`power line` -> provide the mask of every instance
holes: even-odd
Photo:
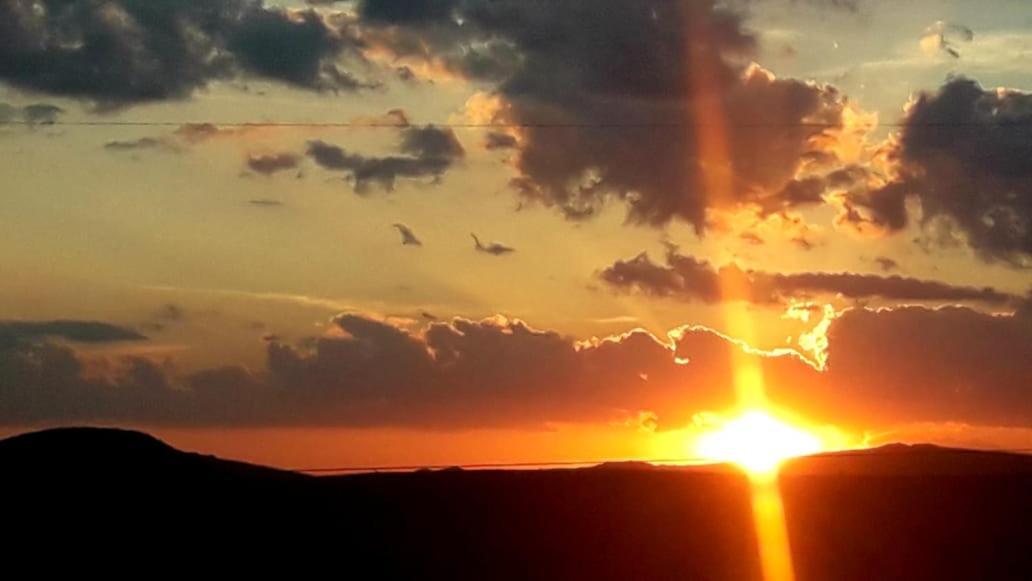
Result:
[[[844,127],[841,123],[821,122],[753,122],[707,123],[685,122],[647,123],[482,123],[442,123],[412,124],[351,121],[334,122],[274,121],[219,122],[207,121],[183,121],[95,120],[49,121],[11,120],[0,120],[0,126],[51,127],[157,127],[207,126],[235,128],[330,128],[403,129],[413,127],[433,127],[453,129],[676,129],[696,127],[720,126],[736,128],[804,128],[827,129]],[[868,128],[886,127],[891,128],[913,127],[926,128],[988,127],[1032,127],[1032,121],[1023,121],[1003,122],[927,122],[912,124],[903,121],[860,124]]]
[[[305,473],[345,473],[368,472],[396,472],[422,470],[439,470],[453,468],[468,469],[558,467],[569,466],[592,466],[615,462],[644,462],[661,464],[666,463],[679,463],[702,462],[707,460],[700,458],[678,458],[674,459],[624,460],[583,460],[531,462],[481,463],[457,464],[416,465],[349,466],[343,467],[325,467],[293,469],[293,471]]]
[[[693,457],[654,459],[578,460],[534,462],[494,462],[459,464],[431,464],[346,466],[334,467],[295,468],[290,471],[313,474],[339,474],[389,472],[405,472],[421,470],[466,469],[470,470],[569,467],[585,467],[598,466],[609,463],[638,462],[658,465],[692,466],[729,464],[731,462],[719,462],[709,458]],[[865,456],[870,457],[905,454],[915,452],[910,448],[903,448],[899,450],[889,450],[863,449],[836,451],[815,455],[808,458],[832,458]],[[963,449],[956,448],[943,448],[944,451],[956,453],[1000,453],[1023,454],[1032,453],[1032,448]]]
[[[297,472],[308,473],[348,473],[371,472],[399,472],[421,470],[438,470],[454,468],[475,470],[480,469],[509,468],[538,468],[573,466],[595,466],[608,463],[639,462],[654,464],[687,464],[709,462],[713,461],[703,458],[672,458],[668,459],[650,459],[646,460],[630,459],[608,460],[578,460],[534,462],[494,462],[461,464],[403,465],[357,466],[304,468],[290,470]]]
[[[580,123],[431,123],[418,125],[394,123],[340,122],[227,122],[218,123],[207,121],[67,121],[37,122],[17,120],[0,121],[0,125],[86,127],[165,127],[204,126],[238,128],[337,128],[400,129],[429,126],[453,129],[513,129],[524,128],[587,129],[668,129],[706,126],[710,124],[686,123],[608,123],[602,124]],[[750,123],[732,125],[736,127],[777,127],[832,128],[839,127],[839,124],[827,123]]]

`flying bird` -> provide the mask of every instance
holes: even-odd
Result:
[[[475,243],[475,250],[497,256],[504,255],[510,253],[515,252],[514,248],[505,245],[498,242],[491,242],[490,244],[484,245],[475,234],[470,233]]]
[[[396,223],[392,226],[396,228],[402,237],[402,245],[407,245],[422,246],[422,242],[417,237],[411,229],[407,225],[400,223]]]

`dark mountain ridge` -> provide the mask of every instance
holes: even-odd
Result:
[[[734,470],[662,467],[636,462],[551,470],[444,470],[315,477],[179,451],[143,433],[93,428],[67,428],[17,436],[0,441],[0,468],[5,530],[14,533],[5,544],[11,563],[61,563],[103,571],[150,572],[155,564],[241,573],[333,569],[346,577],[397,579],[759,579],[748,479]],[[797,459],[785,465],[780,481],[799,581],[865,579],[1032,579],[1032,456],[920,446],[891,447]]]

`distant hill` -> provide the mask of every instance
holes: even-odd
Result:
[[[239,462],[219,459],[211,456],[179,451],[151,435],[136,431],[108,428],[72,427],[46,430],[23,434],[0,440],[0,461],[6,466],[23,472],[30,471],[38,477],[47,474],[65,474],[76,472],[109,478],[114,476],[135,478],[157,476],[175,477],[186,474],[226,477],[303,478],[300,474]]]
[[[504,471],[456,470],[313,477],[178,451],[143,433],[117,430],[73,428],[27,434],[0,441],[0,500],[3,510],[5,566],[66,566],[76,573],[119,571],[143,575],[182,566],[191,572],[221,570],[239,576],[287,567],[293,577],[309,570],[362,579],[759,579],[748,481],[735,471],[654,468],[641,463],[619,463],[581,469]],[[920,446],[894,447],[797,459],[786,466],[781,483],[799,580],[1032,579],[1032,457]]]
[[[1032,455],[942,447],[930,444],[904,444],[894,443],[874,448],[825,453],[791,460],[783,467],[782,472],[787,475],[821,474],[826,475],[843,474],[939,476],[968,474],[984,476],[992,474],[1014,475],[1032,473]]]

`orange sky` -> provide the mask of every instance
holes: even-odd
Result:
[[[1002,1],[990,11],[954,0],[924,0],[900,7],[874,1],[851,9],[782,0],[733,3],[606,0],[604,8],[578,12],[578,0],[546,10],[518,9],[499,15],[490,3],[443,12],[366,0],[311,7],[298,2],[260,4],[242,16],[215,2],[211,24],[189,7],[164,16],[198,30],[162,43],[133,5],[115,1],[93,18],[64,22],[62,33],[90,40],[94,25],[125,42],[92,48],[104,57],[70,72],[50,45],[30,40],[59,20],[50,14],[0,14],[21,29],[0,59],[33,59],[0,73],[0,164],[3,174],[0,301],[0,430],[6,434],[53,425],[98,424],[144,428],[181,447],[280,466],[541,461],[688,455],[706,419],[754,404],[780,406],[845,445],[924,440],[980,447],[1032,446],[1029,203],[1028,143],[1032,97],[1024,51],[1032,37],[1020,2]],[[228,68],[216,70],[200,58],[200,43],[222,51]],[[562,42],[539,44],[539,30]],[[263,18],[276,34],[250,26]]]

